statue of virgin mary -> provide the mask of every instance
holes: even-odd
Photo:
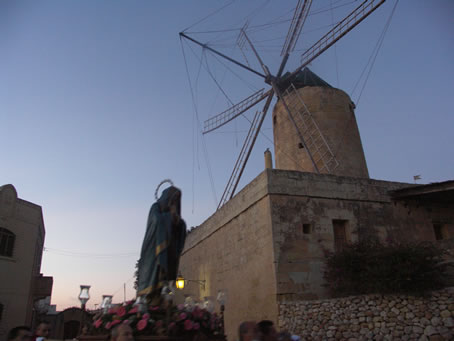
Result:
[[[181,217],[181,191],[172,185],[164,190],[157,202],[153,204],[150,210],[147,222],[146,231],[142,246],[138,269],[138,283],[137,296],[147,295],[148,297],[152,298],[159,294],[161,289],[169,281],[176,280],[178,272],[179,259],[184,246],[186,235],[186,225],[184,221]]]

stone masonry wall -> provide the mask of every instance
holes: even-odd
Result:
[[[266,189],[266,173],[262,173],[239,193],[199,227],[195,228],[188,234],[180,262],[179,270],[186,279],[196,279],[205,281],[203,286],[193,281],[189,281],[183,290],[177,292],[176,303],[181,303],[186,295],[191,294],[194,298],[203,300],[208,295],[215,299],[219,289],[228,293],[224,311],[225,330],[229,340],[236,340],[238,326],[242,321],[267,319],[277,321],[276,281],[273,260],[273,247],[270,208],[269,200]]]
[[[454,340],[454,286],[442,290],[433,292],[430,297],[418,297],[406,295],[366,295],[324,300],[283,302],[279,304],[279,329],[286,330],[301,336],[303,340],[422,340]]]

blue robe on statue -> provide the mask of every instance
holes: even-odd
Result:
[[[183,249],[186,236],[186,225],[180,214],[180,209],[181,191],[177,188],[172,186],[164,190],[157,202],[153,204],[150,210],[148,218],[146,231],[142,246],[138,269],[138,283],[137,296],[161,293],[160,292],[166,281],[176,280],[178,272],[178,267],[180,255]]]

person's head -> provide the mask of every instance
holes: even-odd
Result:
[[[266,320],[262,320],[257,324],[257,328],[260,339],[260,340],[267,341],[273,341],[277,340],[277,332],[272,321]]]
[[[277,333],[277,340],[280,341],[293,341],[292,336],[291,334],[285,331],[284,331]]]
[[[40,322],[37,327],[35,333],[36,336],[41,337],[47,338],[49,336],[50,330],[50,323],[46,322]]]
[[[29,327],[25,326],[17,326],[19,327],[12,328],[9,332],[7,338],[8,341],[29,341],[32,337],[31,329]]]
[[[256,322],[254,321],[245,321],[240,324],[238,332],[239,338],[240,341],[251,341],[255,339],[256,333]]]
[[[87,335],[89,331],[89,327],[88,325],[84,325],[82,328],[82,332],[81,330],[82,335]]]
[[[119,324],[112,329],[111,334],[111,341],[134,341],[133,332],[132,328],[127,324]]]

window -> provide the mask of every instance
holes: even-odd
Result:
[[[8,230],[3,228],[0,228],[0,256],[12,257],[15,239],[15,234]]]
[[[334,242],[335,250],[336,252],[340,251],[347,245],[346,232],[346,226],[348,222],[347,220],[332,220],[333,224]]]
[[[433,224],[434,231],[436,240],[440,240],[444,239],[443,236],[443,225],[441,224]]]
[[[312,229],[311,226],[311,224],[303,224],[303,234],[310,234]]]

